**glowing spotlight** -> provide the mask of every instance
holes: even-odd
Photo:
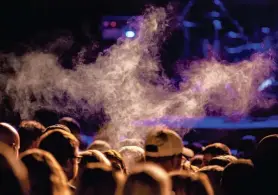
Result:
[[[128,38],[132,38],[135,37],[135,32],[133,31],[129,31],[131,30],[125,32],[125,36]]]
[[[261,30],[263,33],[268,34],[270,33],[270,28],[266,27],[262,27]]]
[[[220,20],[213,20],[213,24],[215,29],[217,30],[221,30],[222,29],[222,25]]]
[[[228,31],[228,36],[231,38],[238,38],[239,36],[239,34],[235,32],[231,31],[229,33]]]
[[[113,21],[110,23],[111,27],[115,28],[117,25],[118,24],[114,21]]]
[[[210,16],[215,18],[220,17],[220,13],[216,11],[213,11],[209,13]]]

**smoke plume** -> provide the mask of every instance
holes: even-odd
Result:
[[[109,119],[109,124],[100,133],[109,137],[110,144],[116,147],[119,140],[123,137],[139,138],[144,136],[146,132],[143,127],[139,127],[133,122],[149,119],[157,119],[170,116],[174,123],[186,117],[205,117],[208,107],[213,110],[220,109],[223,114],[229,116],[235,113],[243,116],[248,113],[254,105],[268,105],[268,101],[263,98],[257,89],[263,80],[269,76],[273,65],[272,59],[263,54],[256,55],[252,59],[235,64],[229,64],[211,59],[192,62],[191,68],[181,74],[188,80],[183,83],[179,91],[171,90],[170,81],[164,76],[159,75],[160,67],[158,50],[161,42],[163,41],[165,30],[167,26],[167,11],[163,8],[149,8],[143,17],[132,21],[133,25],[139,30],[136,38],[127,40],[121,39],[113,46],[99,55],[95,63],[86,66],[79,64],[75,70],[66,70],[61,67],[56,56],[50,53],[36,52],[28,53],[22,57],[9,56],[9,61],[16,73],[8,77],[5,92],[12,98],[15,111],[19,112],[22,118],[32,118],[35,112],[40,109],[46,109],[73,116],[81,116],[88,117],[103,108]],[[181,134],[185,132],[181,130]]]

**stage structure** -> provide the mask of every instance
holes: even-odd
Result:
[[[196,8],[198,0],[190,0],[178,16],[177,19],[181,25],[185,41],[184,42],[184,54],[180,57],[183,59],[189,59],[196,56],[203,57],[208,57],[212,54],[217,58],[223,59],[231,62],[235,62],[243,60],[249,57],[256,52],[265,52],[271,49],[277,50],[278,46],[278,34],[271,31],[270,27],[262,26],[259,33],[260,35],[260,40],[254,40],[249,36],[247,36],[243,28],[236,19],[233,18],[229,11],[221,0],[211,0],[214,8],[203,13],[199,17],[204,17],[208,24],[199,23],[198,21],[190,20],[189,15],[195,5]],[[138,20],[142,16],[105,16],[102,18],[101,29],[103,40],[115,41],[120,38],[129,39],[136,38],[138,29],[134,28],[131,21]],[[276,94],[273,94],[276,90],[278,83],[275,75],[268,79],[262,84],[258,90],[262,91],[267,89],[271,97]],[[194,32],[203,31],[202,26],[210,24],[213,30],[212,34],[196,37]],[[192,45],[196,45],[201,52],[196,55],[192,49]],[[225,29],[227,21],[233,26],[233,30],[229,30]]]
[[[137,35],[137,31],[135,27],[130,23],[132,23],[131,20],[135,20],[139,18],[141,16],[104,16],[102,19],[101,29],[102,33],[102,38],[105,40],[116,40],[121,37],[124,37],[130,39],[135,38]]]

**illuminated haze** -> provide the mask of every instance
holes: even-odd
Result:
[[[183,83],[179,91],[171,90],[170,82],[166,77],[158,75],[160,65],[158,57],[159,44],[163,41],[164,32],[167,25],[167,14],[164,8],[149,8],[143,18],[132,21],[134,26],[139,29],[137,38],[130,40],[120,40],[108,50],[99,56],[95,63],[88,66],[80,65],[74,70],[68,70],[61,68],[55,55],[38,51],[27,54],[20,58],[10,56],[9,61],[16,71],[15,76],[8,78],[5,92],[13,98],[15,111],[18,111],[23,119],[32,118],[37,110],[46,109],[73,116],[81,116],[88,117],[96,113],[102,107],[109,118],[109,124],[100,133],[109,137],[110,144],[116,147],[122,137],[139,138],[144,136],[146,132],[142,127],[136,127],[133,122],[148,119],[157,119],[163,117],[168,117],[172,120],[181,120],[185,117],[205,117],[208,105],[213,109],[220,109],[223,114],[229,116],[236,114],[242,116],[248,113],[253,106],[258,105],[267,106],[270,102],[265,100],[257,90],[259,85],[268,77],[272,69],[273,63],[271,58],[261,54],[255,56],[250,60],[231,65],[211,59],[193,62],[190,69],[181,73],[188,80]],[[185,132],[180,130],[181,134]]]

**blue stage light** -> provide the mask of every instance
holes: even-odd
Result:
[[[228,31],[228,36],[231,38],[238,38],[239,37],[238,34],[232,31],[230,31],[229,33]]]
[[[213,20],[213,24],[215,29],[217,30],[221,30],[222,29],[222,25],[220,20]]]
[[[216,11],[213,11],[209,13],[210,16],[215,18],[220,17],[220,13]]]
[[[135,37],[135,32],[130,30],[125,32],[125,36],[128,38],[132,38]]]
[[[270,28],[266,27],[262,27],[261,30],[262,32],[266,34],[270,33]]]

